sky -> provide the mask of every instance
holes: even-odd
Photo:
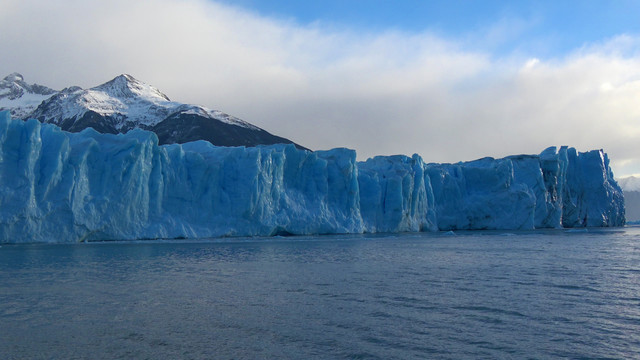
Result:
[[[319,1],[249,0],[82,0],[0,0],[0,77],[19,71],[29,83],[38,83],[58,89],[73,85],[90,88],[125,73],[160,89],[173,100],[219,109],[314,150],[344,147],[356,149],[360,161],[375,155],[420,154],[426,162],[453,162],[518,154],[536,154],[550,146],[570,145],[581,151],[605,149],[617,178],[640,173],[640,1],[491,1],[327,0]]]

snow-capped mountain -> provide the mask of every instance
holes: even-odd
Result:
[[[4,79],[2,84],[7,83],[7,87],[26,89],[21,92],[15,91],[11,92],[12,103],[0,103],[0,108],[11,109],[12,116],[24,119],[35,118],[45,123],[53,123],[70,132],[78,132],[89,127],[103,133],[124,133],[135,128],[139,128],[155,132],[158,136],[160,144],[181,143],[198,140],[206,140],[215,145],[224,146],[252,146],[264,144],[294,143],[287,139],[273,135],[264,130],[249,123],[219,111],[200,106],[174,102],[156,88],[125,74],[121,75],[101,85],[88,89],[77,87],[71,87],[58,91],[36,85],[27,85],[20,74],[13,74]],[[31,95],[37,86],[39,99]]]
[[[640,223],[640,177],[631,176],[623,178],[617,180],[624,193],[625,202],[626,218],[629,223]]]
[[[640,177],[630,176],[629,176],[617,180],[619,185],[623,190],[624,191],[640,191]]]
[[[0,81],[0,111],[9,109],[12,117],[19,118],[23,118],[27,116],[43,101],[49,98],[57,92],[45,86],[34,84],[29,84],[25,82],[23,76],[17,73],[12,73]]]

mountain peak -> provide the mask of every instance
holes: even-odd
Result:
[[[107,83],[119,84],[117,85],[122,86],[129,86],[129,84],[143,83],[132,76],[128,74],[122,74],[117,76]]]
[[[25,82],[21,74],[13,73],[0,80],[0,110],[9,109],[12,117],[24,119],[33,118],[45,123],[52,123],[67,131],[76,132],[91,127],[102,133],[123,133],[136,128],[153,131],[157,134],[161,144],[166,143],[181,143],[198,140],[205,140],[219,146],[254,146],[263,144],[292,143],[290,140],[273,135],[251,124],[216,110],[211,110],[200,106],[174,102],[156,88],[141,81],[128,74],[122,74],[98,86],[86,89],[75,86],[56,91],[37,84],[30,85]]]
[[[113,79],[92,89],[98,91],[102,91],[116,98],[131,98],[140,96],[151,100],[152,99],[163,101],[170,101],[170,99],[156,88],[140,81],[128,74],[122,74],[117,76]]]
[[[104,83],[93,88],[95,90],[100,90],[107,91],[112,90],[129,91],[129,84],[132,83],[138,82],[136,79],[129,75],[125,74],[121,74],[110,80]]]
[[[20,74],[16,72],[14,72],[5,77],[3,80],[4,81],[12,83],[16,82],[20,82],[24,81],[24,77]]]
[[[24,81],[24,77],[20,73],[14,72],[4,77],[2,81],[0,81],[0,88],[5,89],[5,92],[1,95],[7,96],[12,99],[16,99],[22,96],[25,92],[27,93],[39,95],[49,96],[55,93],[56,91],[48,87],[36,84],[29,84]]]
[[[36,84],[29,84],[24,81],[24,78],[20,73],[14,72],[3,78],[0,82],[0,110],[10,110],[11,116],[19,118],[25,117],[35,109],[40,103],[53,95],[56,91],[47,87]]]

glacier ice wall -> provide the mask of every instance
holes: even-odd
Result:
[[[417,154],[410,158],[402,155],[395,156],[379,156],[357,164],[360,205],[360,211],[364,224],[365,232],[392,232],[437,230],[437,225],[429,177],[425,173],[425,167],[421,158]]]
[[[425,164],[420,156],[381,156],[357,163],[355,150],[343,149],[311,152],[297,149],[292,145],[245,147],[216,147],[205,141],[159,146],[156,134],[136,129],[124,135],[99,134],[91,129],[78,133],[67,133],[54,126],[34,121],[11,120],[8,111],[0,115],[0,242],[68,242],[93,240],[236,236],[266,236],[280,234],[315,234],[422,231],[466,229],[522,229],[597,226],[618,226],[624,224],[624,204],[621,190],[613,179],[607,156],[601,151],[579,153],[571,148],[550,148],[537,155],[521,155],[498,159],[488,158],[456,164]]]

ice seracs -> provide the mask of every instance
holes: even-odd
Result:
[[[410,157],[398,155],[396,156],[378,156],[357,164],[360,201],[360,211],[364,224],[364,230],[368,232],[392,232],[437,230],[437,221],[434,203],[434,197],[429,177],[425,174],[425,166],[422,159],[417,155]]]
[[[610,169],[607,156],[600,150],[580,153],[571,148],[550,148],[537,155],[522,155],[497,159],[489,158],[454,164],[425,164],[420,156],[384,156],[357,163],[355,151],[346,149],[310,152],[290,144],[250,147],[216,147],[205,141],[160,146],[154,133],[138,129],[122,134],[101,134],[92,129],[76,133],[65,132],[55,125],[11,119],[7,111],[0,114],[0,242],[68,242],[96,240],[236,236],[267,236],[279,234],[319,234],[477,229],[522,229],[624,225],[624,199]]]

